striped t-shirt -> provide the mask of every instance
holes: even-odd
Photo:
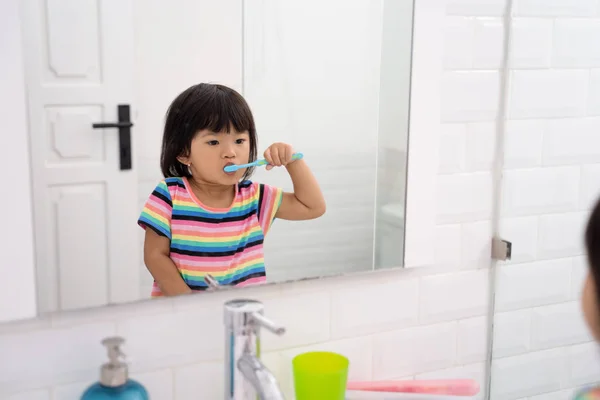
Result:
[[[230,208],[214,208],[202,204],[193,193],[186,178],[175,177],[165,179],[158,184],[146,203],[137,223],[144,229],[150,228],[158,234],[170,239],[170,256],[184,280],[191,289],[200,291],[208,288],[204,278],[205,274],[211,274],[220,285],[241,286],[266,282],[266,275],[263,252],[263,242],[282,200],[282,190],[268,185],[244,181],[236,185],[236,194]],[[152,296],[162,296],[156,281],[153,286]]]

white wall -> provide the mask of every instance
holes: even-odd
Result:
[[[590,206],[600,192],[600,151],[598,131],[600,80],[596,79],[600,65],[598,37],[600,33],[600,9],[596,0],[558,0],[546,2],[515,0],[511,19],[509,89],[506,101],[508,116],[503,146],[503,172],[500,231],[504,238],[513,242],[513,260],[499,265],[496,271],[491,400],[527,399],[534,400],[570,399],[575,388],[600,380],[600,365],[596,350],[583,323],[579,303],[580,288],[586,267],[582,247],[582,229]],[[470,262],[486,266],[488,251],[477,253],[491,233],[491,225],[487,221],[493,210],[491,167],[496,144],[496,119],[502,99],[498,98],[503,47],[505,0],[488,1],[449,0],[447,5],[444,84],[439,188],[438,245],[444,249],[440,263],[459,265],[460,249],[471,251],[474,257]]]
[[[0,2],[0,24],[2,31],[0,38],[0,53],[4,61],[0,63],[0,118],[2,125],[0,136],[0,146],[2,150],[0,158],[0,169],[5,174],[5,187],[0,198],[0,210],[3,210],[3,233],[0,242],[0,274],[4,282],[11,282],[0,291],[0,322],[36,316],[35,274],[34,269],[30,171],[25,92],[18,0],[7,0]]]
[[[600,41],[600,3],[595,0],[556,0],[548,2],[515,1],[511,22],[512,52],[507,110],[508,116],[505,141],[504,174],[500,228],[503,235],[517,244],[512,262],[498,266],[496,278],[494,353],[492,369],[492,399],[515,399],[529,396],[529,400],[570,399],[571,388],[600,381],[600,365],[596,343],[592,342],[583,321],[579,304],[581,284],[587,267],[583,247],[583,230],[590,209],[600,193]],[[501,26],[497,13],[488,11],[489,20],[476,20],[486,36],[498,43]],[[455,21],[470,36],[468,23],[458,17]]]
[[[288,326],[288,334],[280,339],[264,334],[266,361],[289,388],[289,356],[309,348],[333,349],[351,357],[351,378],[374,379],[397,377],[474,377],[484,383],[489,295],[489,243],[492,216],[491,167],[501,53],[501,19],[504,1],[442,0],[427,2],[432,9],[446,8],[445,45],[446,69],[442,72],[443,118],[439,164],[435,269],[384,271],[374,274],[249,289],[242,295],[265,300],[268,315]],[[560,124],[547,110],[568,109],[583,117],[583,98],[555,92],[536,99],[528,89],[516,105],[533,121],[516,121],[532,127],[513,131],[520,140],[506,149],[506,194],[510,195],[517,167],[528,184],[503,212],[504,220],[515,222],[513,231],[503,230],[514,243],[515,264],[499,267],[493,390],[493,400],[528,397],[532,400],[565,399],[572,388],[600,377],[596,357],[583,333],[575,302],[581,277],[581,251],[566,233],[563,242],[554,242],[557,217],[567,228],[575,213],[584,211],[597,186],[587,183],[595,170],[595,136],[583,134],[583,129],[565,130],[570,136],[558,146],[547,148],[550,129],[539,133],[533,127]],[[221,303],[232,294],[223,293],[191,298],[168,299],[67,314],[0,326],[0,397],[16,400],[59,400],[77,398],[83,387],[97,378],[97,367],[105,357],[98,340],[115,332],[126,336],[134,376],[145,383],[156,398],[168,400],[194,399],[201,393],[208,398],[219,398],[221,391],[223,345]],[[584,34],[582,39],[561,41],[573,37],[564,30],[568,15],[596,10],[588,0],[553,0],[550,7],[535,11],[521,8],[540,3],[520,0],[520,10],[529,14],[514,19],[515,31],[537,33],[544,42],[515,35],[514,62],[529,63],[533,59],[550,61],[549,32],[555,37],[552,47],[579,52],[570,60],[589,64],[564,70],[515,70],[515,90],[519,89],[518,71],[530,76],[520,85],[544,82],[543,89],[566,82],[564,91],[574,88],[567,77],[586,71],[589,90],[585,111],[597,113],[597,60],[589,59],[585,40],[598,37],[597,33]],[[566,201],[555,204],[556,197],[527,193],[529,187],[548,190],[543,172],[552,172],[551,179],[572,175],[581,193],[566,182],[555,182]],[[596,17],[578,20],[577,28],[585,30],[597,25]],[[550,11],[565,16],[555,19],[538,18]],[[417,51],[431,44],[426,40],[415,43]],[[541,164],[552,159],[572,165]],[[421,24],[430,16],[416,13]],[[551,152],[569,151],[559,157]],[[551,82],[542,79],[557,74]],[[188,337],[203,337],[191,342]],[[545,135],[543,147],[539,135]]]

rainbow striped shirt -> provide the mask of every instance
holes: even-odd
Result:
[[[208,288],[204,280],[205,274],[209,273],[222,285],[243,286],[266,282],[266,276],[263,252],[263,242],[282,200],[282,190],[268,185],[244,181],[236,185],[236,195],[230,207],[225,209],[209,207],[201,203],[193,193],[186,178],[175,177],[163,179],[149,196],[137,223],[144,229],[149,228],[157,233],[170,239],[170,256],[184,280],[192,290],[204,290]],[[163,295],[155,281],[152,292],[153,297]]]
[[[599,400],[600,398],[600,388],[596,387],[592,387],[590,388],[586,388],[581,390],[576,394],[575,399],[576,400]]]

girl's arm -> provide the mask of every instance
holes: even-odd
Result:
[[[286,168],[292,180],[294,191],[293,193],[283,193],[281,204],[274,217],[287,220],[308,220],[318,218],[324,214],[326,210],[326,204],[318,182],[303,159],[287,163]]]
[[[151,229],[146,229],[144,245],[144,260],[145,264],[157,283],[162,293],[166,296],[172,296],[191,293],[192,291],[182,278],[175,265],[169,256],[170,248],[170,240],[166,237],[159,235]]]

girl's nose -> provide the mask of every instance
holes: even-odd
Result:
[[[225,146],[223,149],[222,157],[225,158],[234,158],[236,154],[233,148],[233,146]]]

